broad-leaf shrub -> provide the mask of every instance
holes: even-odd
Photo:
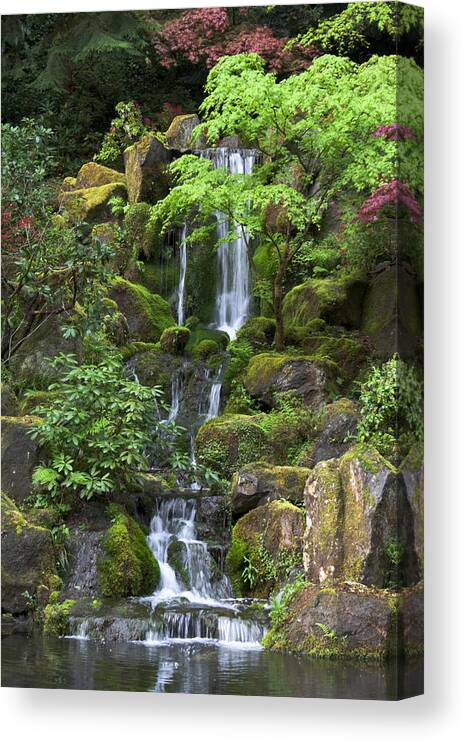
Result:
[[[360,421],[357,432],[357,440],[375,446],[382,454],[395,457],[400,453],[406,453],[413,443],[421,442],[423,435],[423,404],[422,385],[416,369],[401,360],[396,354],[381,366],[372,368],[366,381],[362,384],[360,397],[361,403]]]
[[[52,498],[61,497],[68,492],[77,493],[81,498],[88,499],[117,491],[126,485],[134,484],[138,470],[148,469],[147,453],[164,423],[157,422],[157,404],[161,396],[160,388],[146,388],[127,377],[119,355],[110,352],[104,360],[94,364],[78,365],[75,356],[61,354],[51,361],[52,367],[62,369],[63,374],[59,381],[50,385],[49,390],[57,395],[52,406],[37,406],[33,412],[41,419],[32,425],[31,435],[48,453],[48,464],[36,467],[33,474],[34,483],[47,490]]]

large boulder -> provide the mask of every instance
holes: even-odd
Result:
[[[50,316],[45,322],[24,341],[9,361],[9,368],[14,378],[20,378],[28,386],[38,389],[46,389],[50,383],[58,378],[60,372],[51,367],[48,360],[56,356],[60,353],[73,354],[80,360],[82,353],[82,341],[80,337],[69,338],[65,337],[62,330],[63,326],[61,320],[56,316]]]
[[[424,562],[424,470],[423,451],[421,446],[414,446],[400,466],[400,472],[404,481],[407,495],[413,518],[414,544],[419,563],[421,574],[423,574]]]
[[[303,494],[305,483],[311,471],[303,467],[283,466],[272,466],[262,462],[245,465],[233,476],[231,488],[231,505],[233,514],[237,515],[244,514],[259,505],[278,499],[288,500],[295,504],[301,504],[303,500]]]
[[[315,582],[323,582],[327,579],[341,574],[343,561],[343,533],[341,527],[341,513],[342,491],[339,469],[339,463],[337,459],[319,462],[313,470],[306,483],[304,492],[307,514],[303,553],[304,568],[309,579]]]
[[[115,183],[126,185],[126,178],[124,174],[95,162],[90,162],[84,164],[80,169],[74,183],[74,190],[92,188]],[[67,183],[65,186],[71,184]]]
[[[55,557],[50,530],[32,523],[15,505],[11,499],[2,495],[2,544],[1,548],[2,564],[2,613],[20,614],[32,611],[51,590],[57,589],[61,583],[55,572]]]
[[[382,264],[373,273],[364,301],[361,329],[370,339],[377,354],[383,358],[391,357],[394,352],[398,352],[402,358],[413,357],[418,350],[422,332],[422,320],[418,285],[413,271],[405,264],[396,265]]]
[[[30,426],[33,421],[37,419],[29,416],[22,417],[1,417],[1,458],[2,490],[17,503],[21,504],[30,496],[32,489],[32,472],[41,459],[41,449],[32,439],[29,434]]]
[[[298,461],[299,465],[313,468],[318,462],[334,458],[338,458],[350,448],[355,437],[359,418],[359,414],[355,403],[348,399],[340,398],[323,409],[315,438],[303,450]]]
[[[155,201],[166,196],[168,185],[167,167],[171,159],[171,153],[155,135],[145,135],[141,140],[124,151],[124,160],[129,202],[134,203],[146,200]]]
[[[283,306],[283,315],[286,334],[290,333],[297,328],[305,328],[312,320],[319,318],[324,320],[331,325],[342,326],[348,329],[354,329],[360,327],[362,302],[366,287],[366,283],[363,277],[356,276],[334,279],[310,279],[292,289],[286,295]]]
[[[193,129],[199,125],[199,117],[195,114],[178,115],[173,119],[168,129],[164,135],[166,141],[169,148],[178,152],[185,152],[205,146],[202,138],[193,138]]]
[[[126,198],[127,192],[124,182],[112,182],[104,185],[86,188],[82,188],[71,191],[62,191],[60,195],[61,209],[66,217],[72,222],[86,222],[92,225],[116,219],[109,201],[116,197]]]
[[[160,582],[160,568],[148,546],[147,541],[139,525],[120,507],[114,505],[109,508],[109,512],[112,522],[103,540],[101,556],[97,559],[98,576],[100,589],[103,596],[113,598],[146,595],[152,594]]]
[[[240,518],[233,528],[231,545],[226,558],[226,568],[236,592],[240,594],[251,593],[264,596],[269,595],[273,588],[286,580],[293,569],[301,565],[302,542],[305,525],[305,518],[302,510],[289,502],[280,500],[275,500],[255,508]]]
[[[322,332],[314,333],[305,328],[303,333],[297,333],[293,339],[307,356],[327,358],[336,363],[345,382],[349,382],[356,378],[366,362],[367,356],[367,350],[361,340],[354,335],[350,337],[346,334],[340,335],[331,335]]]
[[[398,614],[399,601],[383,591],[376,591],[360,585],[337,585],[330,589],[312,585],[308,585],[297,591],[284,615],[276,620],[270,631],[264,638],[264,644],[267,648],[303,654],[314,657],[343,659],[348,658],[356,658],[368,660],[378,660],[401,655],[403,650],[403,637],[399,631]]]
[[[196,437],[196,449],[199,462],[219,473],[223,478],[230,479],[235,471],[246,464],[269,457],[271,451],[266,435],[260,425],[251,417],[244,415],[223,415],[207,422],[200,427]]]
[[[190,331],[187,327],[181,326],[176,326],[165,329],[163,332],[160,339],[160,346],[162,351],[175,355],[182,354],[189,340],[190,335]]]
[[[110,296],[117,304],[119,309],[126,317],[131,340],[154,343],[159,340],[164,330],[176,324],[169,305],[161,296],[152,293],[142,285],[130,282],[120,277],[115,277],[111,283]]]
[[[307,524],[304,549],[304,562],[308,578],[315,582],[323,582],[328,579],[338,578],[383,588],[414,585],[420,577],[419,559],[415,547],[414,520],[404,480],[401,474],[374,449],[358,444],[345,453],[340,460],[331,460],[317,464],[310,475],[304,491],[307,514]]]
[[[250,395],[259,400],[268,407],[273,407],[276,403],[278,395],[287,392],[301,398],[304,404],[318,410],[327,399],[329,391],[334,388],[337,377],[337,366],[332,362],[325,359],[317,360],[311,357],[283,355],[271,353],[263,353],[252,357],[245,374],[244,385]]]

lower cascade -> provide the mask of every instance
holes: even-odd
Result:
[[[144,638],[147,643],[165,642],[169,640],[202,640],[254,644],[258,647],[265,630],[265,621],[250,616],[251,610],[248,602],[234,599],[229,579],[223,574],[209,552],[207,544],[197,538],[195,521],[197,509],[197,502],[194,496],[160,499],[152,519],[148,541],[149,545],[160,566],[160,585],[156,592],[141,601],[149,602],[152,608],[152,625]]]

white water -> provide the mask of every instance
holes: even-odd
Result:
[[[178,289],[177,320],[177,325],[183,325],[185,318],[185,284],[187,264],[186,232],[186,225],[184,225],[182,229],[180,247],[180,269]]]
[[[250,312],[251,294],[250,271],[246,237],[238,228],[238,238],[232,242],[224,241],[230,226],[226,216],[217,211],[217,238],[220,243],[217,253],[219,279],[217,287],[215,315],[213,328],[227,332],[230,338],[234,339],[238,331],[246,321]],[[255,151],[250,149],[232,149],[224,147],[207,149],[197,153],[212,161],[215,167],[226,167],[232,174],[251,174],[256,157]]]
[[[231,585],[228,578],[220,573],[204,542],[197,538],[195,522],[197,503],[195,497],[187,498],[178,497],[170,499],[159,498],[147,541],[160,567],[160,585],[153,595],[144,600],[150,601],[154,614],[153,626],[147,633],[144,643],[155,644],[176,641],[210,641],[230,643],[239,643],[244,646],[257,648],[264,633],[264,625],[249,618],[242,618],[240,602],[234,600]],[[169,564],[169,546],[174,542],[178,542],[179,551],[176,558],[181,561],[184,578]]]

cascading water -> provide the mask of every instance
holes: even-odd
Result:
[[[150,601],[153,611],[152,627],[146,632],[145,643],[152,644],[176,640],[181,641],[214,641],[239,643],[257,648],[265,630],[265,622],[249,615],[250,607],[241,601],[233,599],[231,586],[228,578],[220,573],[207,548],[207,544],[196,537],[196,499],[192,497],[184,498],[179,497],[166,500],[160,498],[151,525],[148,543],[160,566],[160,584],[158,590],[144,601]],[[170,555],[176,566],[176,570],[170,563]],[[173,560],[173,548],[176,555]]]
[[[185,284],[187,265],[186,229],[186,225],[184,225],[182,229],[180,244],[180,268],[178,290],[177,317],[177,325],[183,325],[185,318]]]
[[[217,289],[215,315],[213,326],[217,329],[227,332],[230,338],[234,339],[238,331],[248,318],[250,312],[251,292],[249,259],[245,232],[239,232],[237,239],[231,243],[224,240],[228,233],[230,224],[224,214],[217,212],[217,238],[220,243],[217,253],[219,280]],[[224,167],[234,174],[251,174],[256,157],[255,149],[232,149],[225,147],[206,149],[198,152],[199,155],[212,161],[215,167]]]

